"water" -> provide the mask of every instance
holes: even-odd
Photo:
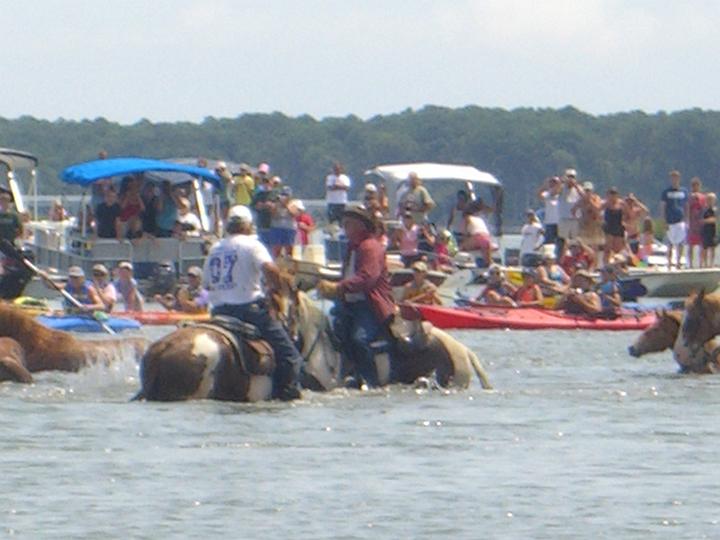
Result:
[[[21,538],[183,538],[226,535],[237,538],[648,538],[718,538],[719,534],[716,461],[720,440],[717,417],[720,377],[677,376],[669,353],[634,360],[624,352],[636,333],[480,331],[454,333],[474,348],[487,365],[496,391],[483,392],[477,384],[463,392],[421,391],[406,387],[367,393],[340,391],[325,395],[313,394],[299,403],[250,405],[210,402],[161,404],[126,402],[138,388],[136,367],[129,360],[108,368],[93,367],[78,374],[42,373],[34,386],[0,383],[0,416],[3,420],[0,456],[0,535]]]

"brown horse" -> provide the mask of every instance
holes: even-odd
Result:
[[[47,328],[21,309],[5,304],[0,304],[0,379],[21,382],[32,382],[30,373],[50,370],[75,371],[94,363],[109,363],[123,358],[127,352],[138,358],[144,351],[147,343],[144,338],[117,338],[101,340],[80,340],[68,333]]]
[[[682,326],[682,336],[685,343],[691,351],[698,351],[705,346],[703,345],[720,333],[720,294],[705,294],[704,289],[697,293],[692,293],[685,302],[685,314]]]
[[[714,340],[706,342],[700,350],[694,353],[685,345],[684,340],[680,332],[683,316],[683,311],[669,311],[663,310],[656,313],[657,319],[655,323],[644,331],[628,349],[629,354],[634,357],[638,357],[651,353],[659,352],[672,348],[674,358],[680,367],[680,371],[684,373],[697,373],[702,374],[718,372],[720,365],[718,355],[719,350]]]
[[[224,332],[207,325],[196,325],[179,329],[152,344],[142,359],[140,374],[142,387],[136,398],[164,401],[208,398],[212,399],[254,402],[271,398],[274,361],[259,357],[245,346],[234,347],[231,338]],[[394,382],[412,382],[435,371],[441,384],[467,388],[474,368],[484,388],[491,386],[476,356],[466,347],[446,333],[413,320],[397,343],[400,359],[399,364],[391,367],[387,358],[385,366],[378,365],[379,378],[382,384]],[[332,390],[342,383],[343,369],[341,356],[334,345],[327,317],[305,293],[294,291],[285,307],[278,301],[280,316],[288,326],[290,334],[298,338],[300,353],[304,360],[301,378],[303,386],[318,391]]]

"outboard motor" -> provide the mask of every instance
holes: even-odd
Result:
[[[19,297],[23,294],[25,288],[32,279],[33,273],[19,260],[14,258],[6,257],[2,259],[3,274],[0,277],[0,299],[7,300],[12,300]],[[30,262],[34,262],[34,252],[29,248],[24,246],[20,251],[21,256]]]
[[[177,279],[175,267],[173,261],[164,261],[155,266],[150,280],[149,289],[149,296],[156,294],[164,295],[169,293],[172,294],[176,291]]]

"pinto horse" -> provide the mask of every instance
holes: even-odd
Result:
[[[642,333],[628,349],[629,354],[634,357],[638,357],[651,353],[659,352],[672,348],[674,359],[678,364],[682,373],[696,373],[700,374],[715,373],[720,372],[719,351],[718,346],[714,340],[707,341],[699,351],[693,352],[685,343],[680,331],[683,318],[683,311],[656,311],[657,321]]]
[[[147,343],[144,338],[116,338],[100,340],[80,340],[68,333],[47,328],[22,310],[7,304],[0,304],[0,381],[9,380],[20,382],[32,382],[32,372],[53,370],[74,372],[94,363],[108,363],[121,359],[129,352],[137,358],[144,352]]]
[[[246,347],[234,347],[232,340],[225,332],[210,325],[192,325],[176,330],[151,345],[141,361],[140,377],[142,386],[135,399],[166,401],[194,399],[212,399],[255,402],[272,398],[273,361],[242,358],[248,352]],[[385,370],[381,383],[403,382],[410,383],[435,371],[441,384],[465,387],[469,384],[473,370],[477,372],[484,388],[490,388],[487,376],[474,353],[448,334],[419,321],[410,321],[403,337],[398,339],[399,364]],[[328,391],[342,385],[344,372],[342,359],[334,340],[327,315],[303,292],[294,290],[289,296],[285,305],[275,300],[279,315],[286,325],[291,336],[295,338],[304,361],[301,376],[302,386],[317,391]]]

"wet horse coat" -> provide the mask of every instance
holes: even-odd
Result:
[[[115,338],[103,340],[80,340],[65,332],[48,329],[22,310],[6,304],[0,304],[0,338],[10,338],[10,340],[0,340],[0,380],[13,380],[19,382],[31,382],[30,373],[49,370],[70,371],[77,371],[86,366],[95,363],[109,363],[120,359],[129,353],[136,358],[143,354],[147,341],[143,338]]]
[[[272,369],[253,370],[237,360],[227,337],[210,327],[204,325],[182,328],[151,344],[142,360],[140,376],[142,387],[136,398],[163,401],[207,398],[212,399],[240,401],[256,401],[268,399],[272,396]],[[409,339],[398,344],[399,358],[391,371],[397,376],[392,380],[387,377],[381,383],[400,382],[410,383],[435,371],[441,384],[462,387],[468,387],[473,369],[477,372],[485,389],[490,387],[487,376],[474,353],[447,333],[419,321],[410,321]],[[333,343],[327,317],[305,293],[297,292],[287,305],[279,309],[282,318],[286,320],[291,335],[297,335],[301,343],[300,352],[305,361],[300,379],[306,388],[321,391],[331,390],[340,385],[342,378],[342,363],[340,354]]]
[[[657,313],[657,321],[650,327],[644,331],[628,349],[629,355],[639,357],[650,353],[659,352],[672,348],[674,358],[680,367],[681,372],[690,373],[716,373],[720,365],[718,361],[718,344],[713,340],[707,341],[699,351],[693,352],[686,344],[680,331],[683,318],[683,311],[662,311]]]

